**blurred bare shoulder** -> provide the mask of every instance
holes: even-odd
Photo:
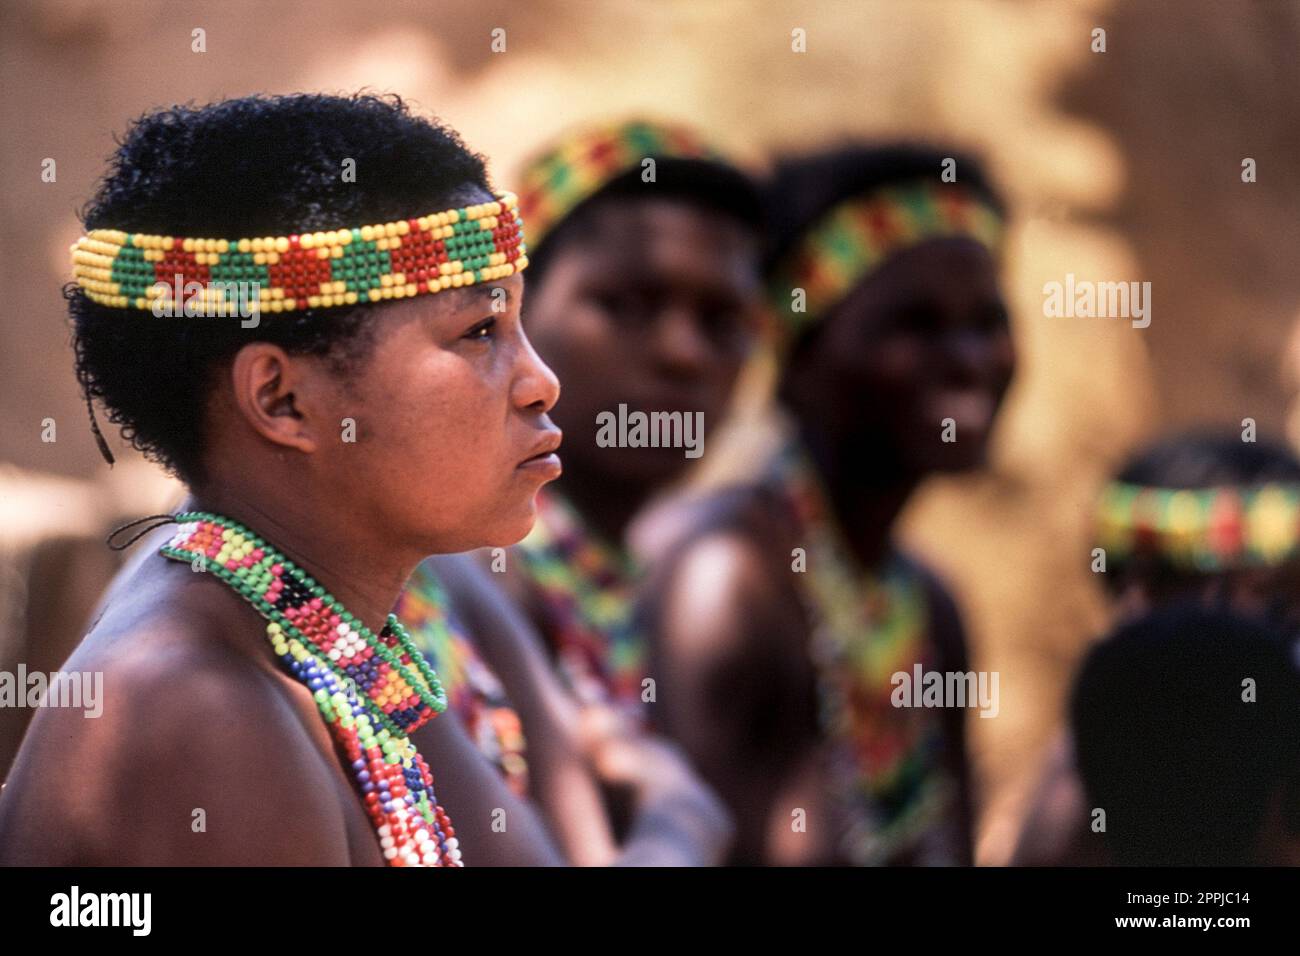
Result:
[[[707,600],[719,611],[718,601],[757,609],[773,603],[785,605],[797,599],[790,576],[790,552],[796,545],[793,519],[781,497],[762,483],[729,486],[701,493],[683,493],[658,501],[639,516],[630,536],[635,553],[648,569],[647,599],[664,612],[670,605],[687,599],[692,606]],[[705,613],[709,608],[694,606],[685,609],[692,613]]]

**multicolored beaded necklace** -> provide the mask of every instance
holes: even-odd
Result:
[[[528,773],[525,742],[521,719],[509,701],[504,686],[473,644],[447,615],[448,600],[438,578],[427,562],[418,567],[399,598],[395,613],[407,623],[406,628],[413,644],[438,672],[447,694],[448,705],[461,719],[478,748],[496,767],[512,791],[521,796],[528,794]]]
[[[647,655],[644,637],[638,630],[634,604],[634,590],[639,571],[630,557],[589,529],[574,507],[559,495],[544,489],[537,496],[537,519],[530,534],[514,548],[525,573],[530,577],[551,622],[551,638],[561,669],[579,698],[588,703],[615,704],[641,722],[647,717],[641,698]]]
[[[394,614],[377,636],[302,570],[262,539],[232,520],[205,512],[188,512],[175,516],[180,528],[159,552],[164,556],[210,572],[235,590],[267,620],[267,637],[286,670],[311,691],[321,716],[346,760],[390,866],[462,866],[454,828],[435,796],[431,771],[407,735],[446,709],[446,697],[438,678],[413,645]]]
[[[882,570],[870,574],[853,558],[834,519],[825,490],[810,460],[796,442],[791,442],[777,455],[772,474],[798,520],[801,542],[806,542],[807,572],[797,575],[813,628],[811,647],[818,675],[819,723],[831,747],[832,786],[847,817],[840,849],[856,865],[883,865],[915,848],[926,832],[949,816],[957,790],[940,763],[945,740],[942,721],[933,711],[892,706],[893,674],[910,671],[917,662],[927,669],[934,666],[935,649],[929,638],[928,603],[922,583],[913,568],[894,552]]]

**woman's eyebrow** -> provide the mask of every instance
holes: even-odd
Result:
[[[503,291],[507,304],[510,300],[510,289],[500,284],[490,283],[487,284],[476,284],[467,288],[462,287],[462,291],[470,294],[474,300],[490,299],[494,298],[497,290]]]

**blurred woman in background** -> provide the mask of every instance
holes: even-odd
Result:
[[[748,485],[720,492],[694,511],[693,527],[657,580],[653,633],[667,730],[686,748],[738,817],[737,862],[966,864],[972,857],[970,792],[961,709],[898,708],[890,703],[897,672],[968,670],[961,618],[943,585],[893,540],[893,523],[917,486],[929,475],[968,471],[984,463],[993,422],[1013,374],[1015,357],[997,268],[1003,228],[1001,203],[977,163],[948,150],[902,145],[876,148],[855,146],[780,161],[768,186],[769,292],[782,334],[778,395],[785,414],[785,443]]]
[[[1102,492],[1098,512],[1098,545],[1104,553],[1099,570],[1119,624],[1170,605],[1194,604],[1263,620],[1294,647],[1300,630],[1300,462],[1286,446],[1268,441],[1244,442],[1239,435],[1199,432],[1168,438],[1140,451]],[[1045,766],[1026,813],[1012,863],[1016,865],[1063,865],[1101,863],[1102,841],[1089,828],[1090,818],[1070,731],[1062,730],[1048,749]]]

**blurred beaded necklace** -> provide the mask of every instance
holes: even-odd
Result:
[[[880,571],[869,572],[853,557],[834,518],[826,492],[810,460],[797,442],[789,441],[776,457],[773,475],[795,515],[800,529],[798,540],[806,544],[807,572],[796,576],[813,627],[811,647],[818,678],[819,724],[831,747],[832,786],[840,807],[846,811],[840,850],[856,865],[884,865],[914,849],[930,828],[945,821],[954,808],[956,789],[941,763],[944,740],[943,723],[932,710],[892,706],[893,674],[911,671],[916,663],[930,669],[936,652],[929,638],[929,608],[923,585],[913,568],[894,551]]]
[[[460,866],[461,856],[454,829],[435,796],[431,772],[407,735],[446,709],[446,698],[438,678],[414,647],[398,619],[392,614],[377,636],[302,570],[260,537],[227,518],[204,512],[186,512],[174,518],[181,526],[159,553],[209,572],[232,588],[268,620],[267,636],[286,671],[310,690],[318,709],[353,776],[388,863],[395,866]]]
[[[549,619],[553,646],[562,672],[580,699],[587,703],[614,704],[640,721],[646,720],[641,698],[646,661],[645,642],[637,626],[633,590],[640,571],[629,556],[590,529],[569,501],[545,489],[537,494],[537,519],[530,534],[513,549],[535,589]]]
[[[521,796],[527,796],[528,782],[525,740],[521,721],[496,674],[482,657],[472,641],[456,626],[447,613],[448,602],[440,581],[427,563],[418,567],[399,598],[395,614],[404,621],[412,642],[436,670],[447,693],[448,705],[461,719],[478,748],[497,768],[512,791]]]

